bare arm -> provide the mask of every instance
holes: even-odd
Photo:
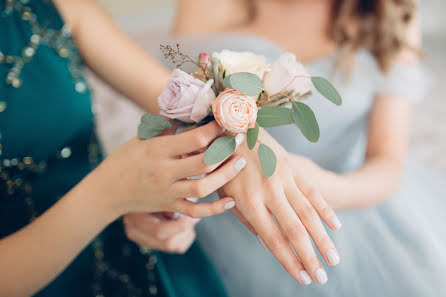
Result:
[[[399,183],[403,169],[408,143],[408,138],[412,105],[407,99],[394,96],[378,96],[375,101],[370,113],[367,149],[364,163],[358,170],[345,174],[337,174],[322,169],[312,162],[299,156],[292,156],[296,169],[295,179],[304,192],[308,192],[313,188],[318,188],[331,206],[336,209],[347,209],[367,207],[381,203],[390,197],[396,189]],[[416,16],[409,26],[407,32],[407,41],[411,49],[421,49],[421,33],[419,20]],[[419,57],[417,53],[410,49],[402,52],[396,59],[395,63],[413,65],[419,63]],[[307,171],[312,173],[305,173]]]
[[[159,113],[157,98],[164,88],[166,83],[170,76],[170,72],[156,61],[150,57],[123,32],[114,23],[101,7],[94,0],[78,0],[74,1],[56,0],[54,2],[67,23],[72,29],[73,37],[80,52],[87,65],[100,77],[115,89],[133,101],[147,111],[153,113]]]
[[[296,169],[294,170],[296,183],[301,187],[304,192],[309,192],[313,188],[318,189],[334,209],[345,209],[360,208],[374,205],[384,201],[394,192],[399,182],[407,149],[409,123],[410,125],[411,104],[404,99],[383,97],[376,99],[370,115],[367,152],[363,166],[357,170],[346,174],[337,174],[320,168],[310,160],[294,155],[291,158]]]
[[[56,277],[74,258],[105,226],[118,217],[102,200],[96,199],[90,179],[87,179],[75,188],[44,214],[24,228],[0,241],[0,296],[28,296],[33,294],[50,280]]]
[[[233,156],[223,165],[218,167],[221,163],[211,167],[203,163],[203,153],[185,158],[179,160],[179,156],[205,148],[217,137],[223,133],[222,129],[214,122],[201,127],[175,136],[163,136],[144,141],[134,138],[112,154],[96,169],[78,185],[34,221],[20,230],[0,240],[0,296],[17,297],[33,295],[58,275],[97,234],[111,222],[127,212],[180,212],[192,217],[201,217],[220,213],[234,206],[233,199],[228,197],[211,203],[193,203],[181,197],[203,197],[214,191],[238,174],[243,167],[238,165],[243,158]],[[204,174],[211,173],[199,180],[185,180],[189,176]],[[146,238],[142,236],[136,236],[133,240],[144,243]],[[182,248],[171,241],[168,248]],[[194,239],[189,233],[184,239]],[[177,147],[178,142],[183,146]]]

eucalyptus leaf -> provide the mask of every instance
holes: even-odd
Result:
[[[248,147],[251,151],[253,149],[258,139],[259,127],[258,123],[256,123],[255,127],[247,130],[247,141]]]
[[[319,77],[311,77],[312,81],[317,91],[321,94],[327,99],[333,103],[337,105],[341,105],[342,103],[342,99],[340,95],[333,85],[327,80],[325,78]]]
[[[140,125],[138,127],[138,136],[143,139],[149,139],[159,135],[166,129],[172,128],[171,123],[166,119],[161,116],[153,114],[146,114],[142,116]]]
[[[205,154],[204,159],[205,164],[212,165],[218,163],[222,161],[229,156],[235,151],[236,147],[235,137],[224,136],[226,137],[221,137],[215,140],[208,149]]]
[[[259,126],[267,128],[291,124],[295,122],[292,115],[292,110],[288,108],[275,106],[269,107],[262,107],[258,112],[257,118],[257,122]]]
[[[261,80],[257,75],[247,72],[239,72],[230,75],[226,77],[229,81],[230,88],[234,89],[248,96],[256,96],[264,90],[263,84]]]
[[[258,151],[259,160],[261,165],[262,171],[265,177],[268,178],[272,176],[274,174],[276,166],[277,160],[273,150],[266,145],[264,144],[260,144]]]
[[[292,102],[292,113],[295,124],[297,125],[303,134],[309,141],[313,142],[317,142],[319,138],[320,134],[319,126],[315,117],[314,113],[309,106],[301,102]]]
[[[226,76],[224,79],[224,85],[226,88],[233,89],[231,85],[230,78],[230,76]]]

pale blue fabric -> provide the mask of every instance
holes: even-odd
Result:
[[[338,213],[344,227],[338,232],[328,231],[338,249],[342,259],[341,264],[334,268],[326,266],[329,282],[323,286],[314,284],[304,287],[291,278],[274,258],[262,248],[255,237],[230,213],[207,219],[198,225],[198,237],[201,244],[216,266],[230,295],[236,297],[254,296],[259,297],[281,296],[286,297],[320,296],[359,297],[395,297],[446,296],[446,235],[444,228],[446,221],[446,208],[445,181],[429,170],[411,160],[408,160],[403,180],[396,194],[382,205],[362,210]],[[268,130],[289,152],[308,157],[323,167],[336,172],[349,172],[361,166],[365,155],[369,111],[376,95],[394,95],[418,102],[426,92],[427,82],[426,75],[420,67],[396,66],[387,77],[382,75],[373,57],[363,49],[358,53],[352,77],[348,80],[338,76],[332,76],[336,55],[325,57],[307,65],[311,74],[330,78],[342,95],[344,102],[340,108],[315,94],[306,102],[312,107],[318,119],[321,131],[320,141],[315,144],[306,140],[294,126],[285,126]],[[201,51],[210,52],[223,49],[248,50],[263,54],[271,61],[278,57],[284,50],[271,42],[258,37],[235,34],[220,35],[182,39],[170,42],[179,42],[184,52],[194,55]]]

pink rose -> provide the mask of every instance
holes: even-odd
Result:
[[[203,52],[199,54],[199,65],[202,67],[206,67],[210,64],[210,60],[211,58],[209,54],[204,52]]]
[[[209,76],[211,76],[209,74],[211,67],[211,58],[209,54],[204,52],[203,52],[199,54],[198,59],[198,66],[196,70],[195,77],[203,81],[207,81]]]
[[[242,93],[232,89],[228,89],[220,94],[212,103],[213,113],[216,120],[220,126],[233,133],[239,133],[246,132],[250,128],[255,127],[258,109],[254,99],[243,94]]]
[[[270,67],[270,71],[266,72],[263,78],[264,89],[272,96],[278,94],[279,92],[290,93],[293,95],[301,96],[311,91],[314,87],[309,74],[302,64],[297,61],[295,55],[291,53],[283,53]]]
[[[200,80],[195,78],[181,70],[175,69],[167,84],[166,88],[159,97],[158,100],[161,110],[160,114],[169,118],[179,120],[186,123],[198,123],[210,113],[210,107],[215,96],[215,95],[211,87],[214,80],[210,80],[205,83]]]

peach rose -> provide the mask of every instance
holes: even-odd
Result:
[[[220,94],[212,103],[213,113],[216,120],[220,126],[233,133],[241,133],[245,132],[250,128],[255,127],[258,109],[255,100],[252,98],[232,89],[228,89]]]

